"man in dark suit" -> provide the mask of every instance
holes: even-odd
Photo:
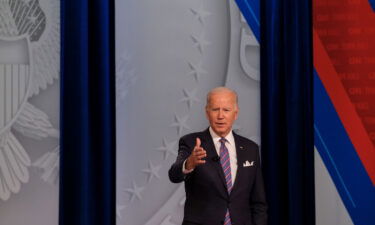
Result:
[[[258,146],[250,140],[236,134],[232,130],[232,126],[238,115],[237,94],[229,88],[219,87],[210,91],[207,96],[206,115],[211,126],[204,131],[186,135],[180,139],[177,159],[169,171],[169,179],[175,183],[185,181],[186,199],[184,213],[183,225],[217,225],[221,224],[228,225],[267,225],[267,206],[260,164]]]

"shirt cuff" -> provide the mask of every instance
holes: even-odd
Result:
[[[182,171],[184,174],[188,174],[192,172],[194,169],[187,170],[185,166],[187,160],[186,160],[183,162]]]

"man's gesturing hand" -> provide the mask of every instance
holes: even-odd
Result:
[[[191,154],[187,159],[185,167],[188,170],[194,169],[197,165],[204,164],[206,161],[202,159],[206,157],[206,151],[200,146],[201,144],[201,142],[199,138],[196,138],[196,144]]]

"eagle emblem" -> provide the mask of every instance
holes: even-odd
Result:
[[[32,162],[26,147],[18,138],[25,137],[36,140],[41,140],[48,137],[59,138],[59,132],[51,123],[49,117],[30,100],[44,90],[58,78],[60,69],[59,60],[60,51],[59,46],[60,39],[59,30],[59,1],[19,0],[8,0],[0,2],[0,106],[0,199],[6,201],[14,194],[19,192],[23,183],[29,182],[29,167],[34,166],[43,170],[42,179],[46,181],[56,180],[58,168],[58,146]]]

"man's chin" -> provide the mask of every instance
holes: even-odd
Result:
[[[229,130],[224,128],[217,128],[213,129],[216,134],[222,137],[226,136],[229,132]]]

